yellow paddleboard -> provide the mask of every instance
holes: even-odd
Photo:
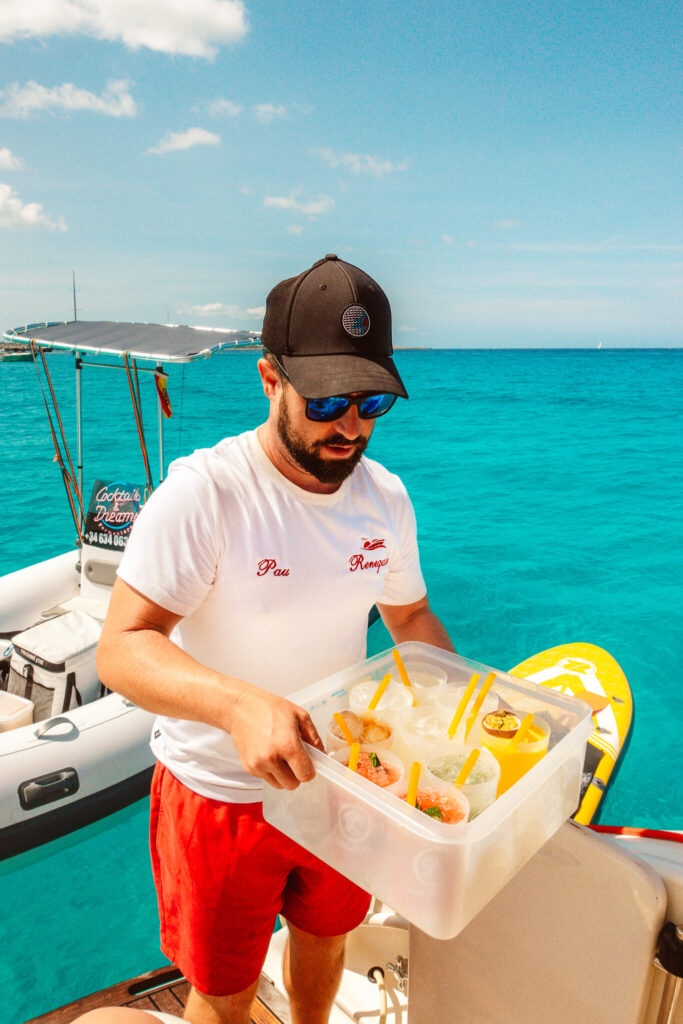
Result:
[[[594,816],[618,759],[626,744],[633,716],[633,701],[628,681],[617,662],[605,650],[590,644],[576,643],[554,647],[533,656],[510,670],[511,674],[537,683],[550,689],[571,694],[589,703],[593,710],[594,731],[588,739],[579,807],[572,817],[581,824],[589,824]]]

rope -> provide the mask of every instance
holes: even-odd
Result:
[[[147,498],[154,488],[148,457],[143,426],[139,382],[136,363],[134,359],[131,360],[133,367],[135,381],[131,373],[129,359],[130,353],[125,351],[123,355],[134,412],[147,480]]]
[[[81,497],[71,462],[56,399],[47,370],[44,354],[41,349],[42,361],[50,387],[51,394],[59,424],[64,446],[71,469],[71,476],[65,466],[46,397],[38,366],[35,341],[31,341],[30,347],[38,379],[39,385],[45,406],[49,425],[56,454],[55,458],[61,472],[72,516],[78,535],[80,545],[83,546],[83,537],[80,524],[85,519]],[[83,519],[79,520],[78,512],[74,500],[72,489],[76,496]]]

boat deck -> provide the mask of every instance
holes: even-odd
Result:
[[[71,1024],[78,1015],[102,1007],[128,1007],[142,1010],[159,1011],[182,1018],[185,1003],[191,987],[178,969],[173,967],[164,967],[79,999],[61,1008],[48,1012],[30,1020],[25,1024]],[[251,1024],[291,1024],[288,1003],[265,975],[261,975],[258,992],[251,1011]]]

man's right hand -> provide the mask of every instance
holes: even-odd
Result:
[[[249,684],[236,698],[232,708],[229,730],[245,771],[279,789],[294,790],[300,783],[312,780],[315,775],[314,765],[302,742],[305,741],[323,752],[324,746],[310,716],[304,709],[281,697],[273,695]]]

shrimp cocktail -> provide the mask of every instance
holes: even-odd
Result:
[[[500,710],[486,715],[482,721],[481,736],[481,744],[491,752],[499,763],[501,771],[498,789],[498,796],[502,795],[544,757],[548,750],[549,736],[549,727],[544,721],[530,714],[524,716],[508,710]]]

